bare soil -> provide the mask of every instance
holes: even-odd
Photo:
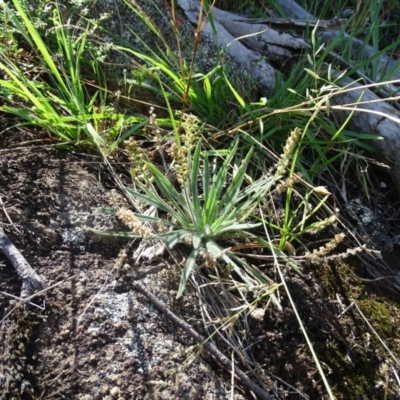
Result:
[[[87,233],[86,227],[116,231],[121,228],[117,219],[105,213],[101,208],[110,206],[106,195],[112,190],[101,182],[102,173],[89,157],[82,157],[29,141],[29,137],[15,131],[1,137],[0,169],[0,194],[14,226],[9,225],[3,213],[0,218],[5,230],[15,245],[46,282],[49,289],[36,303],[45,306],[44,311],[31,307],[18,307],[6,316],[18,302],[4,294],[20,295],[20,282],[11,265],[0,252],[0,289],[3,293],[0,299],[0,318],[3,318],[0,328],[0,399],[7,399],[73,399],[143,399],[148,398],[171,399],[216,399],[229,397],[230,386],[211,360],[198,357],[190,349],[194,341],[170,323],[141,295],[131,290],[132,279],[139,279],[158,297],[178,315],[196,326],[196,301],[190,294],[176,304],[175,299],[180,270],[161,260],[155,265],[136,265],[132,257],[133,246],[125,239],[100,239]]]
[[[166,256],[150,263],[137,263],[132,254],[139,244],[122,238],[100,237],[88,232],[87,228],[117,231],[125,229],[114,216],[106,213],[103,208],[110,208],[110,194],[116,194],[113,185],[95,157],[60,150],[43,140],[37,141],[39,133],[13,129],[0,136],[0,195],[5,207],[0,212],[0,223],[15,245],[46,282],[48,290],[33,302],[44,307],[23,306],[8,295],[19,296],[21,284],[12,266],[0,251],[0,399],[254,399],[237,381],[232,391],[231,379],[206,352],[199,351],[194,340],[167,320],[145,297],[132,289],[132,281],[139,280],[171,310],[201,333],[205,335],[196,293],[189,287],[183,299],[175,300],[183,255],[177,253],[175,261]],[[288,284],[303,321],[338,399],[368,399],[399,398],[399,387],[385,368],[396,367],[353,306],[344,312],[353,299],[357,300],[371,323],[395,354],[399,354],[398,327],[400,318],[396,297],[374,282],[359,280],[368,276],[360,263],[353,259],[351,267],[343,262],[332,265],[310,266],[303,277],[288,272]],[[249,374],[255,381],[261,380],[276,398],[301,399],[325,399],[325,390],[290,304],[283,292],[281,311],[270,307],[262,321],[250,319],[245,337],[257,371]],[[4,211],[8,212],[13,224],[8,223]],[[399,257],[393,250],[386,257]]]

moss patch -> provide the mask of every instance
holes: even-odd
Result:
[[[332,301],[336,300],[338,305],[333,336],[321,334],[321,340],[323,336],[327,342],[316,345],[316,350],[321,362],[326,365],[325,370],[334,392],[338,399],[383,399],[385,386],[379,383],[387,381],[382,370],[382,365],[386,361],[393,364],[384,347],[354,306],[344,311],[354,301],[380,337],[395,355],[400,354],[400,346],[395,339],[400,318],[398,305],[396,299],[389,297],[388,293],[379,286],[379,282],[371,282],[359,278],[364,276],[364,271],[358,260],[347,260],[338,263],[321,265],[314,269],[314,277],[321,285],[326,297]],[[398,399],[398,390],[397,385],[388,383],[387,399]]]
[[[358,305],[368,320],[377,332],[382,338],[389,339],[391,338],[394,332],[394,322],[389,309],[391,305],[383,303],[377,299],[373,297],[371,299],[358,300]]]

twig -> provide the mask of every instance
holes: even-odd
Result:
[[[234,370],[229,359],[225,355],[221,353],[215,345],[207,341],[188,324],[179,318],[162,304],[156,297],[138,282],[134,282],[133,288],[145,295],[158,310],[165,314],[167,318],[176,324],[199,343],[203,345],[216,360],[221,365],[230,373],[234,373],[248,389],[256,394],[261,400],[273,400],[273,398],[251,379],[240,369],[236,366]]]
[[[58,286],[67,281],[67,280],[64,280],[54,284],[53,285],[42,290],[26,298],[15,298],[17,299],[19,303],[14,306],[0,321],[0,326],[13,312],[19,305],[24,304],[30,304],[30,300]],[[69,280],[73,279],[80,274],[76,274],[72,276],[67,279]],[[40,306],[35,305],[38,307]]]
[[[231,400],[234,400],[234,383],[235,373],[234,375],[235,368],[234,357],[234,353],[232,350],[232,357],[231,355],[232,360],[231,373]]]
[[[2,200],[1,195],[0,198],[0,204],[3,210],[3,212],[6,218],[11,225],[16,231],[17,233],[21,235],[21,233],[15,225],[11,219],[8,213]]]
[[[21,298],[18,297],[6,292],[0,291],[0,294],[6,297],[9,297],[16,300],[20,300],[21,302]],[[40,306],[32,302],[26,301],[23,302],[27,304],[28,304],[41,310],[42,312],[45,308],[44,306]]]
[[[394,367],[391,367],[392,371],[395,376],[398,386],[400,387],[400,380],[398,375],[397,372]]]
[[[35,290],[43,290],[46,286],[44,282],[30,265],[19,251],[13,244],[0,226],[0,248],[4,254],[9,260],[17,272],[22,281],[22,285],[20,297],[24,299],[31,296]]]

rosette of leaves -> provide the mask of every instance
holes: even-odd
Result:
[[[251,271],[245,271],[249,266],[220,244],[222,238],[226,244],[230,238],[244,238],[253,236],[249,231],[262,224],[250,222],[252,213],[262,195],[269,189],[277,177],[273,176],[263,179],[262,184],[244,185],[244,179],[253,151],[252,147],[238,166],[234,168],[233,161],[238,150],[238,140],[236,140],[218,171],[210,171],[210,154],[206,151],[202,151],[201,140],[199,140],[193,154],[188,155],[188,171],[186,182],[177,189],[164,173],[147,160],[146,164],[151,177],[144,182],[136,181],[139,191],[127,188],[130,194],[149,205],[157,208],[164,217],[152,217],[142,214],[134,214],[140,220],[150,222],[153,226],[162,225],[166,227],[162,233],[153,234],[163,239],[167,247],[171,249],[180,242],[190,243],[192,249],[183,268],[177,297],[182,296],[189,278],[200,252],[205,253],[215,259],[223,259],[240,277],[247,284],[251,287],[257,286],[257,281],[251,277]]]

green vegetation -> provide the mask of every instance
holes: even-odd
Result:
[[[34,25],[27,9],[18,1],[14,2],[16,12],[4,4],[4,16],[6,24],[13,26],[14,32],[21,34],[26,44],[31,49],[29,60],[32,64],[27,66],[18,50],[14,52],[2,48],[0,66],[8,78],[0,80],[0,91],[11,101],[1,107],[1,111],[17,116],[27,125],[36,125],[44,128],[63,144],[69,146],[101,146],[109,144],[112,149],[119,142],[114,142],[122,127],[131,124],[141,123],[142,119],[117,113],[108,105],[107,84],[104,79],[99,62],[98,55],[93,52],[93,47],[89,46],[88,37],[93,34],[94,23],[90,20],[83,29],[64,24],[58,6],[52,11],[50,32],[55,43],[54,47],[45,42],[46,36],[42,37]],[[83,67],[92,68],[97,86],[94,90],[84,83],[87,82],[82,73]],[[17,46],[16,41],[6,35],[3,40],[11,41],[14,48]]]
[[[363,250],[353,242],[354,249],[345,248],[346,221],[341,220],[330,192],[325,186],[339,178],[345,181],[363,169],[365,152],[373,152],[372,140],[378,137],[351,131],[346,124],[338,125],[329,112],[331,98],[346,89],[340,86],[339,60],[331,59],[330,52],[344,41],[344,32],[326,47],[313,31],[307,33],[313,51],[289,71],[278,72],[282,85],[271,98],[265,99],[249,90],[256,85],[252,79],[235,74],[233,63],[225,61],[223,51],[216,55],[214,65],[206,72],[198,63],[202,26],[198,27],[191,44],[179,36],[177,10],[173,10],[171,33],[177,43],[168,42],[153,19],[130,1],[125,4],[150,31],[146,38],[132,29],[135,45],[120,40],[102,27],[102,18],[87,17],[87,5],[73,5],[68,18],[57,4],[49,6],[47,26],[42,27],[23,0],[13,0],[12,5],[3,3],[2,23],[6,28],[0,32],[1,112],[15,117],[15,123],[40,127],[47,131],[59,146],[99,152],[108,163],[110,153],[121,150],[129,159],[132,184],[124,188],[137,204],[137,210],[119,209],[114,212],[132,229],[126,235],[149,241],[159,240],[169,251],[180,242],[187,253],[177,297],[182,296],[197,266],[205,266],[206,287],[219,287],[227,309],[214,311],[221,316],[221,330],[231,331],[237,323],[237,334],[226,335],[240,352],[244,350],[239,338],[245,318],[256,310],[280,305],[280,296],[288,297],[313,356],[329,397],[334,399],[334,392],[297,310],[286,281],[287,273],[301,274],[305,264],[325,270],[328,260],[345,258]],[[375,48],[373,56],[351,54],[349,45],[341,49],[341,56],[354,68],[344,72],[348,77],[363,65],[370,79],[381,81],[392,78],[396,65],[383,73],[378,71],[378,60],[383,53],[393,55],[400,44],[400,39],[390,43],[381,35],[385,18],[396,5],[371,0],[369,7],[355,8],[344,29]],[[390,338],[393,325],[385,305],[363,299],[359,304],[369,318],[380,326],[375,330],[384,338]],[[344,12],[346,2],[338,1],[333,9],[315,4],[308,10],[328,20]],[[109,63],[117,53],[134,60],[132,70]],[[239,12],[252,5],[256,16],[264,11],[256,1],[247,1],[232,7]],[[330,268],[320,279],[330,296],[335,296]],[[359,185],[368,196],[370,188],[360,174]],[[351,152],[355,160],[351,168],[342,168]],[[242,249],[255,249],[262,265]],[[358,399],[362,392],[354,389],[353,393]],[[341,369],[336,359],[331,367]],[[330,353],[339,354],[335,346]],[[275,14],[283,15],[278,6]],[[341,176],[344,169],[349,175]]]

